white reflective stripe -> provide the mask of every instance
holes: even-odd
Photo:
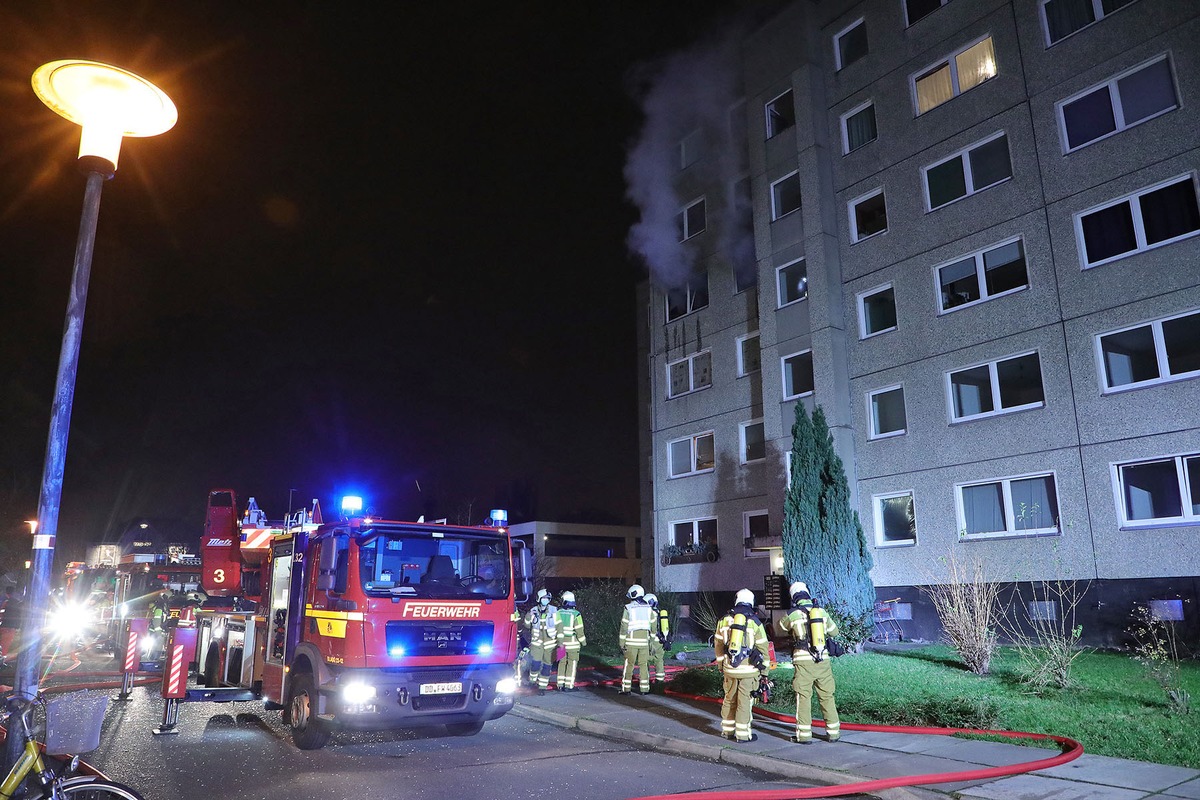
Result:
[[[827,731],[835,731],[840,730],[840,723],[827,723],[825,727]]]

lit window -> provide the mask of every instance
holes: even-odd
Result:
[[[944,312],[972,305],[1027,288],[1028,282],[1023,240],[1018,239],[988,247],[939,267],[936,271],[939,291],[940,311]]]
[[[906,434],[906,413],[903,388],[899,386],[893,386],[867,393],[870,428],[869,438],[873,439],[897,436]]]
[[[875,110],[872,101],[851,110],[841,117],[841,127],[843,142],[843,153],[847,154],[877,139],[877,128]]]
[[[916,544],[917,529],[913,493],[906,492],[877,495],[873,497],[876,545],[881,547]]]
[[[678,239],[682,242],[703,232],[706,228],[706,205],[704,197],[692,202],[677,214],[676,219]]]
[[[1012,174],[1007,138],[1003,132],[976,144],[923,169],[927,208],[932,211],[962,198],[990,188],[1011,178]]]
[[[840,70],[860,59],[869,53],[865,20],[860,18],[835,36],[834,43],[836,70]]]
[[[1200,233],[1200,210],[1192,175],[1187,175],[1147,189],[1076,216],[1076,233],[1080,240],[1084,268],[1090,267],[1187,238]]]
[[[1180,523],[1195,524],[1200,521],[1200,454],[1188,454],[1178,456],[1116,465],[1121,501],[1122,527]]]
[[[768,140],[794,126],[796,119],[792,91],[789,89],[765,104],[766,124],[766,133]]]
[[[781,358],[784,401],[812,394],[814,390],[814,380],[812,350],[806,350]]]
[[[896,329],[897,323],[894,288],[891,283],[859,294],[857,299],[860,323],[860,338],[865,338]]]
[[[1130,4],[1134,0],[1042,0],[1042,19],[1046,29],[1048,47],[1056,43],[1064,38]]]
[[[761,369],[760,335],[756,333],[737,338],[737,347],[738,377],[743,377]]]
[[[666,295],[667,308],[666,317],[667,322],[675,320],[708,306],[708,294],[707,281],[706,277],[690,282],[681,288],[667,290]]]
[[[797,171],[772,183],[771,187],[772,221],[776,220],[799,209],[801,205],[801,195],[800,178]]]
[[[886,232],[888,227],[885,196],[882,187],[852,200],[848,204],[851,242],[856,243],[872,236]]]
[[[1100,335],[1097,339],[1102,365],[1102,388],[1107,391],[1144,387],[1180,379],[1200,376],[1200,311],[1157,320],[1144,324]]]
[[[1117,75],[1100,86],[1090,88],[1058,104],[1065,153],[1070,152],[1178,108],[1178,103],[1172,73],[1170,59],[1164,55],[1151,62]]]
[[[752,549],[755,540],[761,540],[770,536],[770,524],[768,511],[758,510],[743,513],[743,521],[744,554],[746,558],[754,557],[764,557],[771,554],[768,548]]]
[[[904,0],[904,7],[907,25],[911,25],[932,13],[945,4],[949,0]]]
[[[673,478],[704,472],[711,472],[715,467],[714,448],[714,435],[712,431],[673,441],[668,444],[669,475]]]
[[[782,266],[777,269],[778,283],[779,306],[781,307],[807,298],[807,282],[806,263],[803,259]]]
[[[923,114],[995,76],[997,72],[992,39],[988,36],[952,54],[942,61],[912,78],[917,116]]]
[[[739,432],[741,463],[750,463],[764,460],[766,456],[765,427],[762,420],[755,420],[739,424]]]
[[[1043,474],[1010,478],[956,486],[957,513],[960,535],[965,539],[1003,536],[1038,535],[1059,533],[1059,512],[1054,474]]]
[[[712,386],[712,364],[711,351],[704,351],[667,364],[668,378],[668,398],[673,398]]]
[[[952,420],[956,422],[1044,406],[1044,394],[1038,354],[1034,352],[947,373],[947,382],[951,400]]]
[[[715,547],[717,543],[717,521],[714,517],[696,520],[676,521],[671,523],[672,537],[672,543],[677,547],[689,547],[710,546]]]

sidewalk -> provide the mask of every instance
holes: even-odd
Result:
[[[512,714],[658,750],[738,765],[807,784],[830,785],[906,775],[953,772],[1039,760],[1054,755],[1058,751],[943,736],[854,731],[843,728],[841,741],[833,745],[820,739],[810,746],[791,743],[792,726],[756,717],[753,725],[759,740],[738,746],[719,737],[719,705],[657,695],[620,696],[613,687],[596,687],[569,693],[549,691],[542,697],[523,689]],[[1200,770],[1085,754],[1071,762],[1043,771],[1000,778],[885,790],[877,796],[888,799],[943,800],[948,796],[994,800],[1133,800],[1149,797],[1200,799]]]

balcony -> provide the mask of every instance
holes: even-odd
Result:
[[[661,565],[666,566],[675,564],[704,563],[716,562],[719,558],[719,552],[716,544],[704,543],[680,546],[676,545],[665,545],[661,551]]]

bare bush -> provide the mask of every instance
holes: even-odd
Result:
[[[693,625],[705,633],[707,638],[711,638],[724,615],[723,611],[718,610],[714,595],[710,592],[700,592],[690,607],[690,619]]]
[[[1128,630],[1134,639],[1133,656],[1146,670],[1148,675],[1163,690],[1170,712],[1178,714],[1189,714],[1191,710],[1190,703],[1190,694],[1185,687],[1180,669],[1180,659],[1184,656],[1174,621],[1158,618],[1149,607],[1141,605],[1134,608],[1134,623]]]
[[[1012,604],[1002,623],[1002,628],[1018,656],[1023,682],[1037,689],[1051,686],[1062,689],[1073,686],[1071,674],[1074,663],[1079,656],[1091,649],[1081,645],[1083,628],[1077,621],[1078,611],[1090,586],[1090,581],[1083,584],[1072,580],[1052,579],[1017,584]]]
[[[982,560],[978,558],[969,561],[961,560],[952,549],[948,555],[937,560],[943,568],[943,574],[932,576],[921,590],[932,602],[940,620],[946,640],[957,652],[964,664],[975,674],[984,675],[989,673],[991,660],[997,646],[999,625],[1003,614],[999,600],[1000,585],[985,578]]]

